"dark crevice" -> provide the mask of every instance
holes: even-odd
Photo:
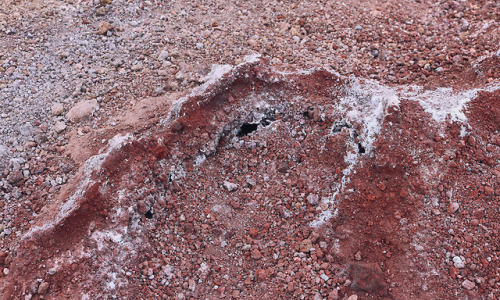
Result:
[[[313,109],[312,107],[308,107],[307,110],[302,113],[303,117],[308,119],[312,118],[310,116],[310,112],[314,110]]]
[[[363,154],[367,151],[366,150],[360,142],[358,142],[358,153]]]
[[[257,130],[259,124],[249,123],[244,123],[240,128],[237,134],[238,137],[242,137],[247,135],[256,130]]]
[[[145,213],[145,217],[148,219],[152,219],[153,218],[153,214],[152,209],[150,209]]]
[[[265,127],[269,126],[272,122],[276,120],[275,110],[274,112],[273,110],[265,113],[265,115],[261,120],[260,122],[256,123],[248,123],[246,122],[242,124],[236,135],[239,137],[243,137],[257,130],[260,124],[261,125]]]

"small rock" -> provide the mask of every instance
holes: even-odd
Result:
[[[4,268],[3,270],[3,274],[6,275],[8,275],[10,270],[8,268]]]
[[[60,133],[66,129],[66,124],[63,122],[59,121],[57,122],[56,122],[54,126],[54,130],[59,134]]]
[[[328,299],[334,300],[338,300],[339,298],[338,291],[335,289],[333,289],[328,295]]]
[[[308,201],[311,205],[316,206],[319,202],[319,196],[315,194],[309,194],[307,198]]]
[[[175,79],[180,82],[184,81],[185,77],[185,76],[184,72],[180,71],[175,74]]]
[[[485,186],[484,189],[484,193],[487,195],[492,195],[494,193],[494,189],[493,188],[489,186]]]
[[[136,63],[138,64],[134,64],[131,68],[131,70],[135,72],[138,71],[142,70],[143,68],[143,67],[142,63]]]
[[[354,256],[355,260],[360,261],[362,258],[361,253],[359,250]]]
[[[96,32],[100,35],[104,35],[113,28],[112,25],[106,22],[102,21],[99,25],[98,28],[98,32]]]
[[[451,213],[455,213],[459,208],[459,204],[456,202],[452,202],[454,203],[450,203],[447,209],[447,212],[451,214]]]
[[[168,75],[168,71],[163,69],[159,70],[158,70],[157,74],[160,76],[166,76]]]
[[[23,180],[23,175],[21,171],[19,170],[17,171],[11,172],[7,178],[7,180],[10,184],[14,185]]]
[[[59,103],[54,103],[51,108],[51,112],[53,116],[58,116],[62,114],[64,110],[63,104]]]
[[[90,100],[82,101],[77,104],[72,108],[70,110],[66,115],[66,118],[71,122],[76,122],[92,115],[99,107],[97,102],[94,98],[94,100]]]
[[[456,279],[458,274],[460,274],[460,271],[455,267],[451,266],[449,271],[450,277],[453,277],[451,278]]]
[[[309,239],[304,239],[304,240],[300,242],[299,248],[300,252],[310,252],[310,250],[312,247],[312,241]]]
[[[204,47],[203,43],[196,43],[196,47],[198,50],[202,50]]]
[[[162,95],[164,93],[164,89],[161,87],[157,87],[156,89],[155,87],[154,94],[157,95]]]
[[[235,190],[238,188],[238,184],[233,183],[228,181],[224,181],[224,183],[223,184],[226,189],[230,192],[231,192]]]
[[[170,81],[169,84],[169,88],[174,91],[178,90],[179,89],[179,85],[177,81]]]
[[[468,290],[471,290],[475,288],[475,283],[471,281],[466,279],[462,284],[462,287]]]
[[[348,300],[357,300],[358,298],[359,297],[355,294],[354,294],[350,296],[349,295]]]
[[[457,256],[453,257],[453,262],[455,267],[459,269],[460,269],[465,267],[465,265],[461,258]]]
[[[257,236],[258,234],[258,230],[254,228],[250,228],[249,231],[249,235],[253,238]]]
[[[251,252],[251,258],[255,260],[258,260],[262,258],[262,255],[258,249],[253,249]]]
[[[38,288],[38,293],[39,295],[43,295],[48,291],[49,285],[47,282],[42,282]]]
[[[159,55],[158,58],[159,61],[161,61],[169,59],[170,56],[168,51],[166,50],[162,50]]]
[[[145,201],[144,200],[140,200],[137,204],[137,207],[140,214],[145,214],[148,210],[149,209]]]
[[[266,271],[262,269],[258,269],[256,272],[257,280],[260,281],[264,281],[266,279],[267,275]]]
[[[102,6],[106,6],[112,3],[112,0],[100,0],[100,3]]]
[[[100,7],[96,9],[96,14],[99,16],[101,16],[105,15],[106,11],[104,7]]]

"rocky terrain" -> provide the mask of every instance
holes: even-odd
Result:
[[[498,299],[500,295],[499,248],[500,204],[500,4],[495,1],[300,1],[44,1],[1,1],[0,11],[0,299],[240,299]]]

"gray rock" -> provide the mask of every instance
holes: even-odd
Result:
[[[238,184],[233,183],[228,181],[224,181],[223,186],[230,192],[231,192],[237,189],[238,188]]]
[[[307,198],[308,202],[312,205],[314,206],[318,204],[319,202],[319,196],[315,194],[309,194]]]
[[[25,124],[20,127],[19,131],[21,135],[26,136],[31,136],[33,132],[33,127],[30,122],[26,122]]]
[[[139,63],[133,65],[131,68],[132,71],[139,71],[143,69],[143,64],[139,62]]]
[[[455,267],[459,269],[464,268],[465,266],[465,264],[460,257],[456,256],[454,257],[453,258],[453,262]]]
[[[159,61],[168,60],[170,56],[169,57],[169,52],[166,50],[162,50],[159,55],[158,58]]]
[[[58,121],[60,122],[56,122],[54,126],[54,130],[59,134],[60,133],[66,129],[66,124],[64,122]]]
[[[475,283],[471,281],[466,279],[464,282],[463,280],[462,287],[468,290],[471,290],[475,288]]]
[[[54,103],[51,108],[51,112],[53,116],[58,116],[62,114],[64,110],[63,104],[59,103]]]
[[[66,118],[71,122],[76,122],[86,118],[90,116],[97,110],[98,110],[99,106],[96,100],[94,99],[95,100],[90,100],[82,101],[77,104],[72,108],[70,110],[66,115]]]

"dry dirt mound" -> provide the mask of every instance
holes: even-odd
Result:
[[[371,81],[343,77],[327,69],[315,69],[305,72],[283,72],[270,67],[265,60],[253,57],[235,67],[224,66],[214,67],[207,82],[187,96],[175,101],[156,102],[155,110],[143,112],[139,127],[124,127],[100,150],[82,164],[76,179],[67,184],[55,203],[39,216],[9,255],[1,254],[0,264],[9,270],[0,283],[0,291],[4,299],[116,298],[121,299],[200,298],[287,299],[304,297],[310,299],[338,299],[356,295],[360,298],[401,299],[498,298],[500,281],[498,249],[500,178],[499,89],[493,85],[477,90],[460,92],[449,89],[425,90],[416,86],[385,87]],[[110,137],[117,133],[114,129],[98,133]]]

